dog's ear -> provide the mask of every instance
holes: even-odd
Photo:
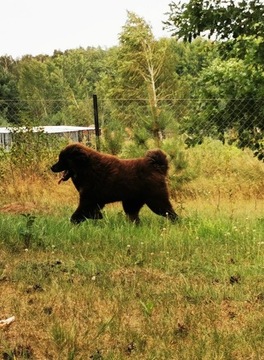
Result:
[[[68,162],[71,168],[75,170],[80,170],[84,167],[87,167],[89,164],[89,156],[87,152],[84,148],[77,146],[73,147],[72,148],[68,157]]]

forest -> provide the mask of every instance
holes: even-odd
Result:
[[[262,17],[264,13],[264,6],[260,0],[238,2],[228,1],[225,7],[221,1],[202,1],[192,0],[187,3],[171,2],[167,20],[163,26],[171,31],[171,38],[154,39],[151,27],[146,20],[131,12],[127,12],[127,19],[119,34],[119,46],[107,49],[87,47],[63,51],[55,50],[52,56],[41,54],[37,56],[25,55],[17,60],[8,55],[0,57],[0,126],[37,125],[77,125],[86,126],[93,123],[93,94],[98,95],[100,124],[108,141],[111,152],[118,152],[123,138],[128,135],[139,145],[144,145],[148,138],[153,138],[157,145],[165,136],[176,135],[187,147],[202,143],[205,137],[220,139],[224,143],[234,144],[243,149],[249,147],[259,159],[263,160],[264,101],[264,33]]]

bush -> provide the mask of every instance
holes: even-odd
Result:
[[[5,160],[6,164],[5,168],[10,170],[12,174],[19,172],[20,177],[23,179],[38,175],[42,176],[45,174],[47,167],[54,161],[54,153],[59,151],[59,148],[66,143],[65,139],[58,140],[58,138],[49,134],[45,134],[43,130],[40,127],[39,132],[35,132],[31,126],[26,126],[22,128],[12,128],[12,145],[9,151],[2,151],[2,159]]]

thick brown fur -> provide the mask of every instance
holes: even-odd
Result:
[[[103,218],[100,210],[108,203],[121,201],[125,212],[132,222],[139,223],[139,211],[145,203],[154,213],[168,218],[173,221],[177,220],[177,215],[173,209],[169,199],[166,177],[168,169],[168,162],[165,154],[160,150],[152,150],[147,152],[145,157],[125,160],[114,156],[100,153],[79,143],[75,143],[69,145],[60,152],[58,162],[51,167],[52,172],[64,172],[61,181],[67,181],[70,177],[80,195],[79,206],[70,218],[73,223],[80,223],[88,218],[97,219]]]

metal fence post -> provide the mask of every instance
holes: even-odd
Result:
[[[99,123],[98,110],[97,95],[94,94],[93,96],[93,100],[94,116],[95,131],[96,141],[96,150],[99,151],[100,151],[100,132]]]

